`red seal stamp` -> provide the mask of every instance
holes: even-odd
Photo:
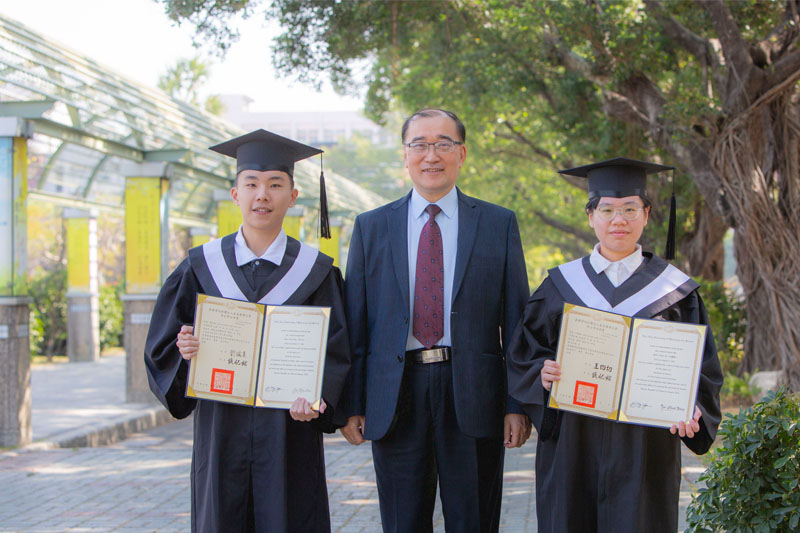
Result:
[[[211,390],[213,392],[228,394],[232,394],[232,388],[234,372],[233,370],[212,369]]]
[[[594,408],[596,403],[598,385],[592,383],[577,381],[576,382],[573,404],[587,407]]]

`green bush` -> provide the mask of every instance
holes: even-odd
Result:
[[[701,293],[708,313],[711,330],[714,335],[720,361],[724,376],[724,383],[720,394],[724,404],[751,404],[753,396],[757,396],[760,391],[749,386],[749,374],[739,375],[739,369],[744,357],[744,340],[747,324],[744,299],[723,282],[713,282],[698,280],[701,284]]]
[[[121,346],[123,342],[124,312],[121,299],[122,289],[121,284],[114,284],[102,286],[99,293],[99,332],[100,348],[101,352],[108,347],[114,347]]]
[[[698,480],[705,483],[688,508],[689,531],[715,532],[719,531],[740,532],[784,532],[797,531],[800,524],[800,394],[791,395],[782,389],[768,393],[762,401],[735,415],[728,414],[719,431],[724,444],[712,453],[710,466]]]
[[[67,275],[66,268],[60,268],[53,271],[44,271],[32,277],[28,283],[29,294],[32,299],[29,330],[31,355],[64,355],[66,351],[67,325],[67,310],[66,293]]]
[[[744,356],[744,340],[747,324],[744,300],[733,290],[720,281],[713,282],[698,280],[701,284],[700,291],[709,316],[710,325],[714,335],[723,372],[727,374],[736,374]]]

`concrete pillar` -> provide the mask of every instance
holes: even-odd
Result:
[[[124,343],[126,354],[126,402],[154,402],[155,398],[149,388],[143,358],[146,336],[158,291],[167,274],[168,262],[168,188],[169,182],[166,177],[168,166],[154,175],[146,175],[126,178],[125,211],[126,294],[122,297],[124,308]]]
[[[2,117],[0,121],[0,446],[15,446],[29,444],[32,438],[30,372],[29,317],[30,299],[27,295],[26,272],[27,219],[26,214],[27,188],[27,140],[32,134],[32,128],[29,122],[13,117]]]
[[[66,220],[66,230],[68,281],[67,286],[67,353],[70,362],[95,361],[99,359],[100,353],[99,330],[99,297],[97,269],[97,221],[96,214],[74,209],[65,209],[63,215]]]
[[[289,208],[284,218],[283,228],[287,235],[303,242],[303,218],[305,214],[305,208],[302,206],[296,206]]]
[[[241,212],[238,206],[234,204],[231,198],[230,190],[219,189],[214,191],[214,199],[217,205],[217,237],[220,238],[226,235],[237,232],[242,222]]]
[[[30,443],[32,439],[30,371],[29,316],[30,298],[0,296],[0,392],[0,446],[20,446]]]
[[[332,218],[330,221],[330,226],[331,238],[327,239],[319,238],[319,248],[321,252],[334,258],[334,266],[340,266],[341,244],[341,234],[343,222],[340,218]]]

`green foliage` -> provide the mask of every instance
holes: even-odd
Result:
[[[699,489],[688,509],[689,530],[708,532],[724,531],[733,532],[784,532],[797,531],[800,526],[800,399],[798,394],[790,395],[783,388],[775,392],[768,393],[764,400],[736,415],[727,414],[718,433],[723,437],[723,445],[713,452],[711,464],[698,480],[705,483],[705,487]]]
[[[179,59],[173,67],[169,67],[165,73],[159,78],[157,86],[174,98],[196,106],[201,107],[199,92],[202,87],[208,80],[211,74],[211,63],[196,57],[191,59]],[[217,96],[211,94],[201,105],[211,114],[219,115],[223,110],[223,105]]]
[[[433,105],[456,111],[467,124],[468,157],[459,183],[467,192],[508,207],[517,213],[525,247],[545,246],[568,259],[584,254],[595,241],[582,211],[584,186],[560,177],[554,170],[615,156],[676,161],[692,140],[708,139],[726,118],[715,82],[724,72],[711,72],[672,30],[680,26],[699,40],[720,41],[703,3],[686,0],[655,2],[626,0],[511,2],[507,0],[472,0],[464,2],[293,0],[162,0],[174,21],[191,21],[206,40],[224,48],[231,41],[236,18],[260,10],[284,28],[273,49],[273,63],[283,75],[318,85],[326,78],[343,93],[366,87],[365,113],[379,123],[396,110],[404,113]],[[747,39],[764,39],[782,18],[786,2],[742,0],[725,3]],[[667,174],[650,179],[647,187],[655,206],[642,245],[661,253],[667,225],[666,207],[671,189],[671,180]],[[679,198],[679,235],[692,235],[706,206],[689,175],[679,169],[674,175]],[[642,117],[645,108],[658,116]]]
[[[352,180],[365,188],[382,196],[388,200],[396,199],[410,190],[410,183],[406,182],[402,153],[399,141],[399,125],[397,131],[398,143],[392,146],[384,146],[373,144],[371,140],[358,134],[354,134],[347,140],[340,139],[335,145],[325,149],[324,162],[326,167]]]
[[[716,343],[723,372],[735,374],[738,370],[744,356],[744,339],[747,326],[747,320],[744,300],[735,290],[727,286],[725,282],[714,282],[699,280],[701,284],[700,292],[707,310],[711,328],[714,333]]]
[[[99,332],[100,348],[101,352],[107,348],[121,346],[123,343],[124,319],[124,308],[121,300],[122,290],[121,284],[115,284],[101,286],[99,296]]]
[[[698,280],[701,284],[700,290],[708,313],[710,326],[713,331],[724,378],[721,396],[724,404],[750,404],[752,400],[760,391],[749,386],[749,374],[739,375],[739,369],[744,358],[744,341],[747,324],[745,303],[742,297],[724,282],[717,282]]]
[[[67,320],[67,310],[66,291],[67,275],[66,268],[62,268],[51,271],[40,271],[29,279],[29,294],[32,299],[29,330],[31,355],[41,355],[48,356],[66,354]]]

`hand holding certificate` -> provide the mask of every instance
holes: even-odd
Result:
[[[561,366],[561,379],[553,382],[550,398],[551,407],[624,422],[670,428],[677,420],[689,421],[695,416],[696,393],[707,327],[701,325],[633,318],[565,303],[556,359]]]
[[[198,298],[194,331],[199,343],[196,356],[191,359],[186,396],[252,406],[290,409],[297,398],[305,398],[315,410],[319,409],[328,332],[330,309],[325,307],[297,306],[273,306],[209,296],[200,294]]]

